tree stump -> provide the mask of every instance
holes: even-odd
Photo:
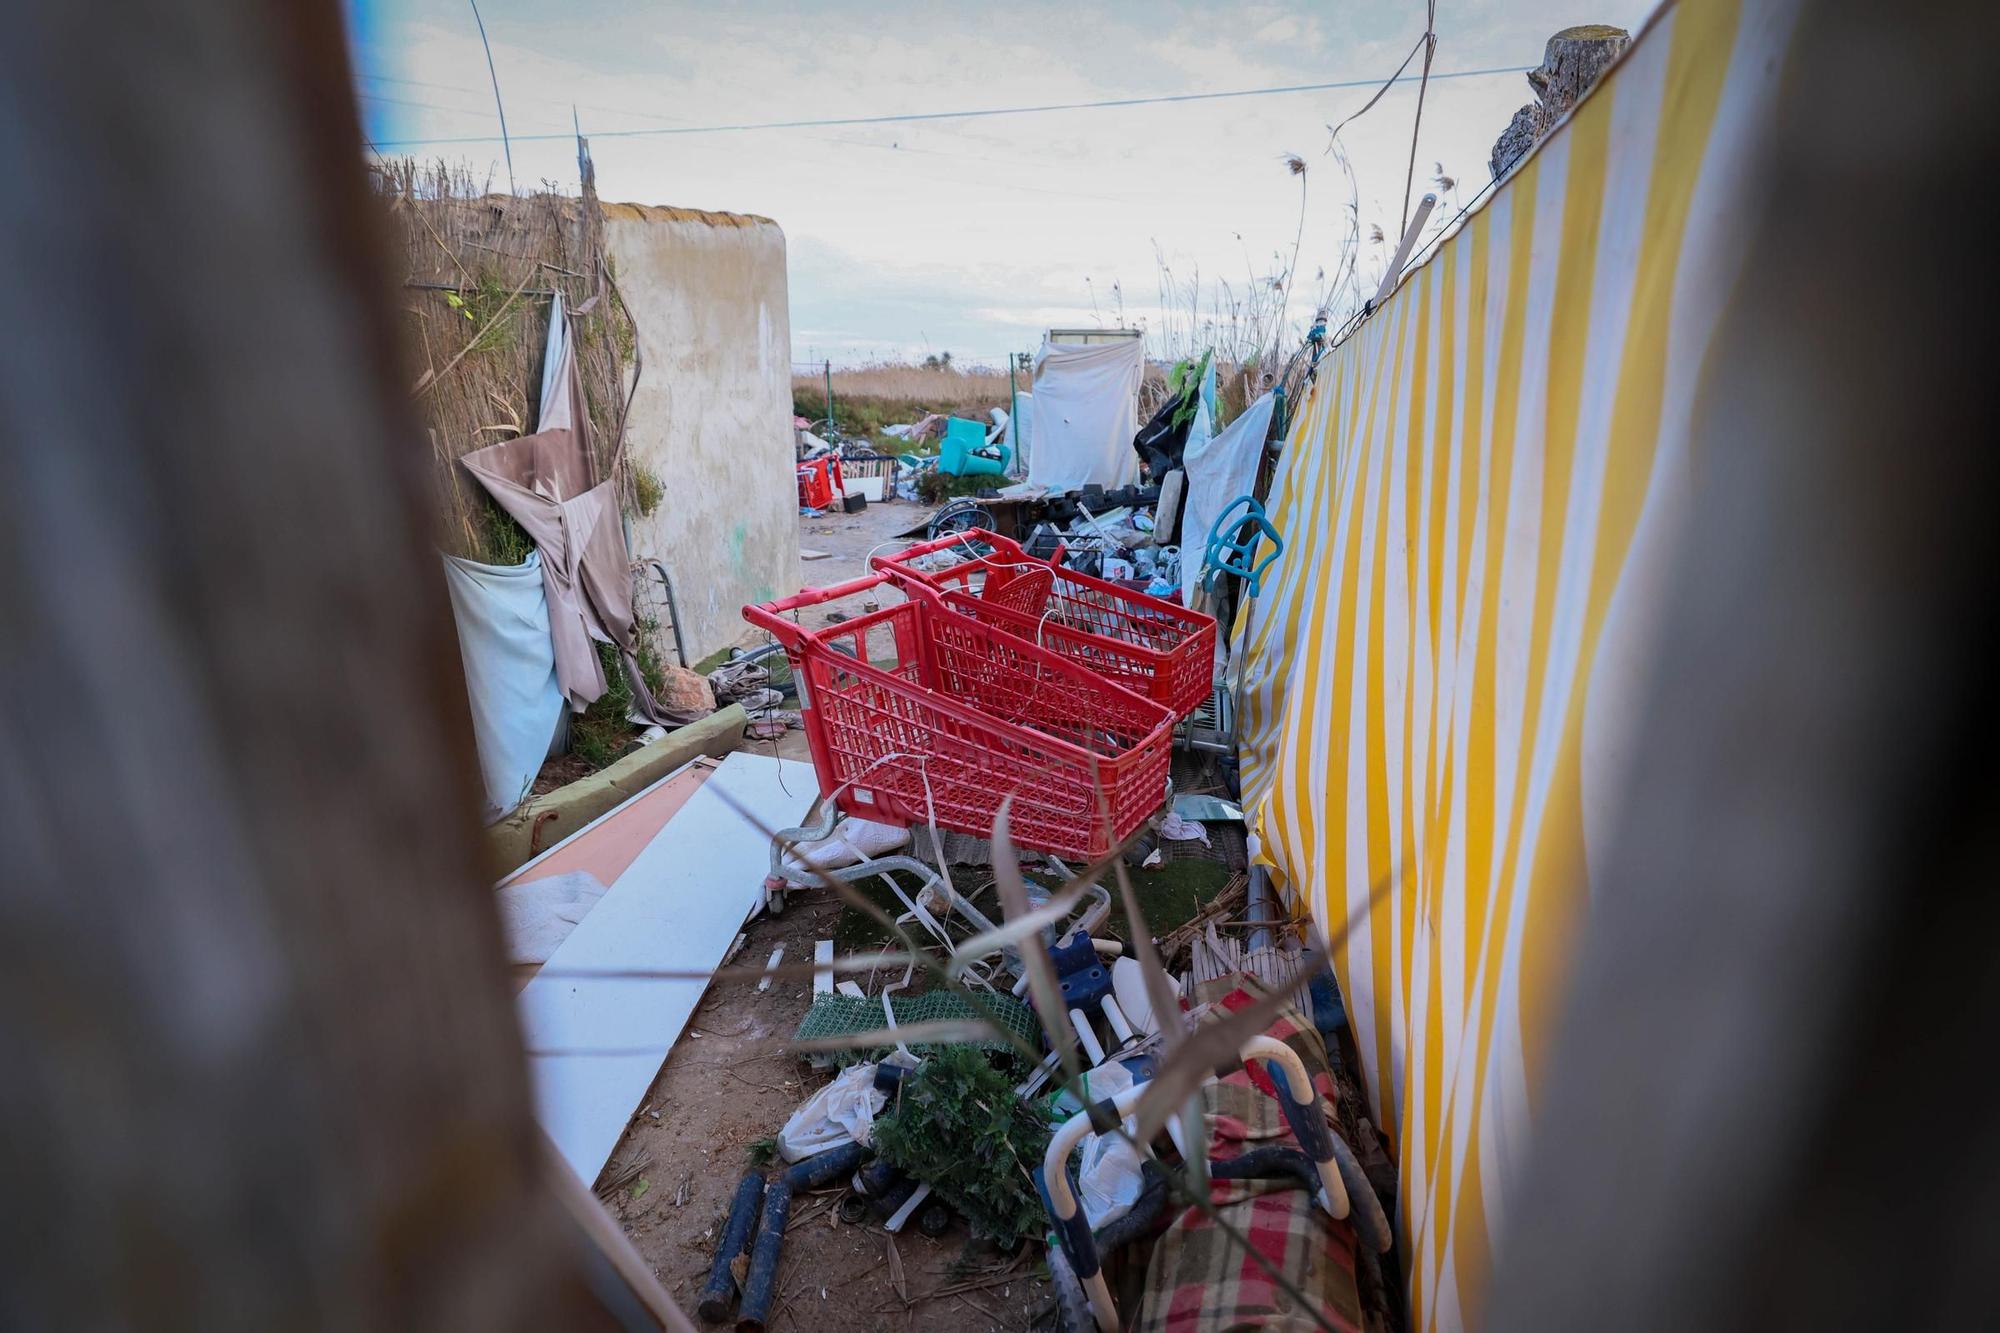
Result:
[[[1504,175],[1556,122],[1588,92],[1611,62],[1631,44],[1629,32],[1609,25],[1583,25],[1561,30],[1547,42],[1543,64],[1525,74],[1538,100],[1519,109],[1495,144],[1489,163],[1493,178]]]

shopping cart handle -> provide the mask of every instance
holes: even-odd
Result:
[[[881,575],[871,573],[834,585],[818,588],[806,588],[791,596],[745,609],[746,613],[754,609],[774,615],[818,604],[867,591],[882,584],[885,580]]]
[[[886,564],[896,563],[961,546],[969,540],[978,540],[1016,557],[1026,555],[1017,542],[982,528],[975,528],[916,544],[893,554],[876,556],[871,559],[871,565],[877,569]]]

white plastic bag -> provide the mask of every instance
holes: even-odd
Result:
[[[1087,1220],[1094,1231],[1127,1213],[1138,1199],[1143,1183],[1140,1154],[1128,1138],[1114,1133],[1087,1137],[1082,1149],[1078,1196]],[[1136,1133],[1136,1120],[1128,1119],[1124,1127],[1128,1133]]]
[[[785,869],[793,873],[801,873],[806,870],[808,862],[822,870],[838,869],[881,856],[906,846],[910,839],[910,831],[902,826],[885,824],[851,817],[843,820],[827,838],[798,844],[784,860]]]
[[[852,1141],[866,1145],[871,1142],[873,1117],[886,1105],[886,1094],[874,1089],[875,1063],[852,1065],[799,1106],[777,1135],[778,1154],[787,1162],[797,1162]]]

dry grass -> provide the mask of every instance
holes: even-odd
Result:
[[[916,422],[929,412],[957,415],[985,422],[990,408],[1010,409],[1010,381],[1005,371],[940,369],[904,364],[882,364],[847,370],[837,370],[832,373],[833,419],[849,435],[879,438],[877,442],[893,443],[879,437],[883,426]],[[825,374],[799,370],[793,377],[794,413],[814,422],[827,417]],[[1030,387],[1025,372],[1019,377],[1019,387],[1026,392]]]
[[[448,552],[495,564],[517,563],[531,550],[525,536],[457,462],[466,452],[534,430],[552,292],[561,291],[573,314],[595,300],[575,321],[579,366],[600,474],[612,467],[634,329],[602,261],[601,224],[593,209],[548,188],[524,196],[494,195],[466,170],[405,160],[384,161],[371,168],[394,248],[405,270],[401,309],[410,384],[430,441],[440,544]],[[633,507],[630,478],[625,478],[626,506]]]

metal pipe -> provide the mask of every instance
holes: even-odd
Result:
[[[1245,1062],[1258,1058],[1272,1064],[1271,1077],[1289,1124],[1303,1151],[1313,1160],[1320,1179],[1319,1203],[1336,1220],[1348,1217],[1351,1205],[1333,1145],[1335,1136],[1317,1102],[1317,1094],[1298,1054],[1283,1042],[1261,1034],[1246,1041],[1241,1052]]]
[[[726,1318],[737,1291],[737,1285],[732,1265],[737,1256],[749,1254],[755,1234],[754,1229],[765,1188],[764,1177],[753,1169],[741,1181],[720,1239],[706,1284],[699,1296],[697,1314],[706,1322],[719,1323]]]
[[[1272,944],[1272,931],[1269,924],[1274,918],[1267,868],[1253,863],[1249,870],[1245,915],[1245,919],[1254,925],[1249,940],[1249,947],[1252,952],[1270,948]]]
[[[686,670],[689,666],[683,638],[681,620],[678,612],[677,601],[669,575],[663,564],[657,559],[648,560],[663,586],[674,636],[676,656],[681,667]]]
[[[783,1172],[765,1193],[761,1222],[751,1256],[736,1327],[746,1333],[756,1333],[765,1328],[775,1293],[777,1267],[794,1192],[808,1190],[854,1171],[868,1151],[862,1144],[850,1143],[799,1162]]]
[[[1427,193],[1422,198],[1416,211],[1384,276],[1382,283],[1370,305],[1371,308],[1380,306],[1394,290],[1405,265],[1437,200],[1436,194]]]

